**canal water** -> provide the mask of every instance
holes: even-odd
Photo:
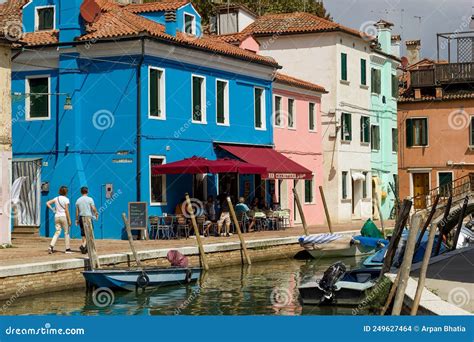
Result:
[[[83,289],[77,289],[17,299],[13,301],[4,314],[9,315],[47,314],[62,315],[221,315],[352,315],[352,308],[305,306],[301,304],[298,295],[298,286],[304,281],[321,278],[323,273],[335,260],[307,260],[283,259],[270,262],[256,263],[251,266],[235,266],[209,270],[197,284],[186,286],[164,287],[143,293],[107,292],[92,294]],[[361,260],[347,259],[343,261],[347,266],[356,267]],[[367,314],[367,312],[358,312],[358,314]]]

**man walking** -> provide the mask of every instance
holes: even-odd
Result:
[[[86,218],[90,219],[92,225],[92,218],[95,217],[97,221],[99,215],[92,198],[88,196],[89,191],[87,187],[82,187],[81,192],[82,196],[76,201],[76,226],[79,225],[81,230],[82,242],[80,249],[82,254],[87,254],[87,244],[84,226],[85,222],[84,222]]]

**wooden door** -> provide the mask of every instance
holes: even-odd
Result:
[[[425,209],[427,204],[427,197],[429,194],[429,173],[413,173],[413,184],[415,201],[414,202],[414,209]]]

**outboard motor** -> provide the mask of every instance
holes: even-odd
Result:
[[[339,261],[334,264],[327,269],[324,273],[323,278],[320,280],[319,285],[320,289],[324,291],[324,295],[321,301],[324,302],[330,302],[334,300],[334,293],[336,289],[335,285],[342,277],[346,271],[346,267],[343,263]]]

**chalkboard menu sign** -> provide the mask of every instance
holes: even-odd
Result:
[[[147,229],[148,224],[147,223],[148,219],[147,210],[147,202],[129,202],[129,225],[131,230],[136,230]]]

